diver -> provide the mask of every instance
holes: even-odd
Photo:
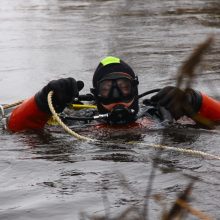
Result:
[[[173,119],[177,120],[184,116],[191,118],[197,123],[201,123],[200,118],[216,122],[220,122],[220,102],[198,91],[191,89],[183,91],[176,87],[170,86],[157,90],[157,93],[149,99],[145,99],[143,103],[148,108],[141,112],[139,110],[139,98],[147,94],[139,95],[138,90],[139,81],[137,76],[129,65],[122,60],[116,57],[106,57],[100,62],[93,75],[93,87],[90,96],[97,107],[97,114],[101,116],[96,118],[101,118],[104,123],[112,125],[128,125],[136,121],[141,118],[157,118],[161,121],[165,119],[167,115]],[[15,132],[32,129],[37,130],[44,128],[51,115],[47,100],[48,92],[55,91],[52,100],[56,112],[61,113],[71,103],[79,101],[79,93],[83,88],[85,84],[81,81],[77,81],[73,78],[64,78],[51,81],[37,93],[32,97],[26,100],[11,112],[7,119],[7,128],[11,131]]]

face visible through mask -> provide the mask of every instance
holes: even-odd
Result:
[[[109,118],[108,119],[109,122],[114,121],[114,123],[123,122],[128,122],[134,120],[139,109],[138,100],[138,78],[130,66],[122,60],[116,57],[109,56],[103,59],[99,64],[94,73],[93,78],[93,88],[91,88],[91,91],[94,95],[97,106],[98,112],[101,114],[108,114]],[[109,117],[114,116],[114,120]]]
[[[113,73],[112,75],[110,74],[105,78],[99,81],[98,84],[98,93],[99,101],[104,108],[109,111],[117,105],[119,104],[125,106],[125,107],[129,107],[133,101],[134,97],[134,91],[133,86],[134,82],[132,78],[128,75],[124,73],[118,73],[117,75]]]
[[[105,98],[111,98],[111,97],[116,99],[116,98],[120,99],[121,98],[126,98],[130,96],[131,94],[131,82],[129,79],[125,78],[120,78],[118,79],[110,79],[102,80],[99,84],[99,93],[100,97]]]

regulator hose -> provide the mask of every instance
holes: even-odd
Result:
[[[99,115],[96,117],[72,117],[66,116],[62,119],[72,120],[75,121],[79,120],[77,121],[87,121],[96,120],[100,118],[104,118],[100,115],[102,117],[99,117]],[[89,93],[90,94],[81,95],[77,98],[74,99],[74,101],[94,101],[95,99],[93,95]],[[162,89],[152,89],[154,90],[150,90],[143,93],[139,95],[138,94],[138,99],[139,99],[147,95],[160,91]]]
[[[138,99],[139,99],[147,95],[157,92],[158,92],[162,89],[152,89],[154,90],[150,90],[143,93],[139,95],[138,94]]]

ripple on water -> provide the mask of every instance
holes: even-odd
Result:
[[[92,75],[100,59],[107,55],[116,55],[130,63],[139,77],[139,93],[152,89],[175,84],[177,70],[196,44],[202,41],[210,33],[216,34],[216,39],[212,50],[207,53],[204,64],[205,68],[193,84],[195,88],[217,97],[219,90],[219,62],[220,40],[218,36],[219,31],[219,0],[148,1],[108,0],[47,1],[43,0],[35,1],[20,0],[14,1],[1,0],[0,5],[0,91],[0,103],[8,103],[23,99],[34,94],[50,80],[69,76],[85,81],[85,87],[82,93],[87,93],[92,85]],[[185,188],[192,178],[198,178],[193,188],[191,205],[218,219],[220,215],[218,206],[220,193],[219,188],[219,162],[177,152],[163,150],[160,154],[151,144],[160,144],[187,149],[201,150],[208,153],[219,154],[219,133],[190,127],[175,127],[164,130],[163,127],[152,127],[148,129],[118,130],[99,129],[95,130],[93,126],[84,125],[79,133],[99,139],[103,143],[86,143],[78,141],[66,134],[59,128],[38,133],[28,132],[13,135],[0,129],[0,193],[1,207],[0,218],[12,220],[49,219],[78,219],[81,210],[92,214],[103,214],[105,209],[103,203],[103,189],[107,196],[112,216],[133,204],[142,205],[153,163],[154,161],[156,165],[152,194],[164,195],[167,206],[173,202],[177,194]],[[161,208],[154,200],[150,198],[150,212],[154,219],[159,219]],[[146,146],[136,143],[127,144],[126,141],[145,142]]]

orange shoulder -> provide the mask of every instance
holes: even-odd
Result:
[[[8,120],[8,129],[14,132],[31,129],[42,129],[46,123],[50,116],[49,114],[41,111],[37,105],[34,96],[27,100],[26,100],[20,105],[15,109],[12,112]]]
[[[213,121],[220,121],[220,101],[218,101],[204,94],[202,94],[202,104],[198,113],[201,115],[201,116]]]

